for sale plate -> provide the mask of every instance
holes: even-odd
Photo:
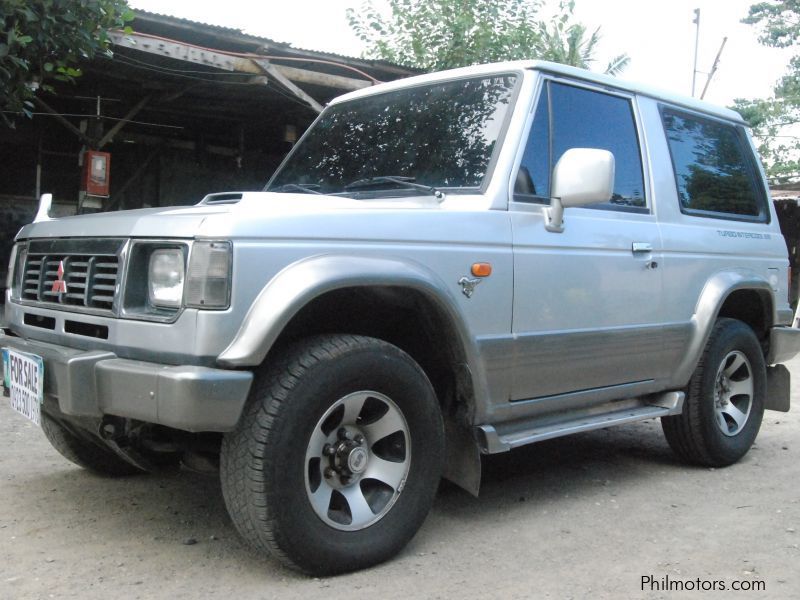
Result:
[[[43,399],[44,365],[42,357],[32,354],[19,352],[9,348],[2,348],[3,374],[3,384],[9,394],[11,408],[18,412],[38,425],[41,425],[41,406]]]

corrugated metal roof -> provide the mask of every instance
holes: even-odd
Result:
[[[382,60],[367,59],[330,52],[295,47],[290,43],[277,41],[270,38],[262,37],[246,33],[239,29],[215,25],[165,14],[135,9],[134,12],[137,18],[141,17],[152,22],[160,22],[166,25],[181,26],[201,34],[207,34],[211,33],[230,37],[233,42],[253,44],[257,46],[270,46],[274,49],[306,54],[315,58],[331,58],[350,63],[356,62],[362,64],[402,72],[407,75],[421,73],[422,70],[407,67]]]
[[[135,9],[134,12],[137,18],[143,17],[166,22],[173,24],[181,24],[192,27],[200,27],[207,31],[227,34],[250,39],[255,42],[264,43],[264,42],[278,44],[275,40],[251,35],[245,33],[240,29],[216,25],[166,14]]]

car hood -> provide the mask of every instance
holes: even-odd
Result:
[[[235,236],[241,225],[247,230],[256,230],[267,236],[280,222],[306,220],[345,213],[381,211],[405,211],[415,209],[438,209],[440,204],[434,197],[422,197],[361,200],[332,196],[262,192],[244,192],[217,203],[213,201],[186,207],[166,207],[81,215],[37,222],[23,226],[16,239],[44,238],[85,237],[191,238],[196,237]]]

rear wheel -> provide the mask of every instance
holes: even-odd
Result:
[[[228,509],[238,530],[257,549],[271,553],[287,565],[319,576],[369,567],[393,556],[413,537],[427,515],[434,498],[443,465],[444,439],[442,419],[434,392],[424,372],[408,355],[388,343],[368,337],[339,335],[312,338],[288,353],[286,360],[257,378],[247,409],[236,430],[224,437],[221,458],[222,489]]]
[[[714,467],[728,466],[746,454],[757,436],[763,416],[766,385],[766,367],[759,342],[751,328],[741,321],[722,317],[716,322],[702,357],[689,383],[686,401],[682,415],[662,418],[662,426],[668,442],[677,455],[688,462]]]
[[[142,473],[143,471],[120,457],[102,443],[99,439],[95,441],[90,433],[86,433],[75,430],[50,416],[42,412],[42,428],[46,437],[53,447],[64,457],[75,464],[85,469],[104,476],[117,477],[128,476]]]

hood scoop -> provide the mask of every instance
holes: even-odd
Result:
[[[214,193],[206,195],[198,205],[210,205],[231,204],[235,204],[241,201],[243,196],[244,192],[223,192],[219,193]]]

